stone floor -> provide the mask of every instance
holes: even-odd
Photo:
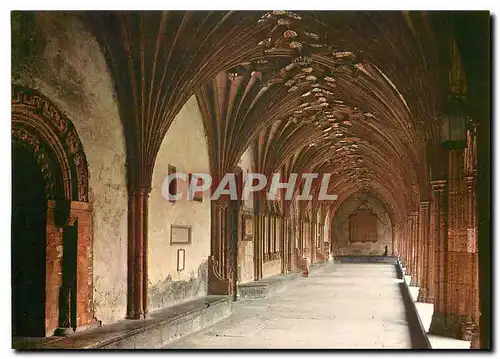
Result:
[[[308,278],[299,278],[282,291],[268,298],[235,302],[231,316],[209,327],[170,343],[166,348],[326,348],[345,349],[376,348],[411,348],[412,343],[400,286],[394,265],[370,263],[343,263],[325,266],[324,270],[313,274]]]

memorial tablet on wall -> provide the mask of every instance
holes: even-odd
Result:
[[[178,249],[177,252],[177,271],[183,271],[185,268],[185,249]]]
[[[191,227],[187,226],[177,225],[172,225],[171,228],[171,234],[170,243],[171,245],[180,244],[184,245],[192,243],[191,242]]]

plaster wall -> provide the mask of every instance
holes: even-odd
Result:
[[[241,234],[238,244],[238,263],[239,283],[245,283],[254,280],[254,241],[242,240],[243,236]],[[237,165],[242,169],[245,178],[246,174],[252,171],[252,149],[251,145],[244,153]],[[242,210],[247,213],[253,213],[253,196],[249,196],[248,200],[242,201]]]
[[[237,165],[238,166],[242,169],[244,175],[243,179],[245,180],[247,174],[253,172],[253,165],[252,146],[249,146],[245,152],[243,154],[240,159],[240,160]],[[249,195],[248,200],[243,200],[243,207],[248,210],[253,210],[254,206],[253,205],[253,195]]]
[[[196,172],[209,173],[209,160],[207,144],[201,115],[194,95],[187,102],[175,118],[164,139],[157,157],[153,175],[152,188],[149,201],[149,219],[148,272],[149,280],[148,295],[149,309],[153,310],[173,305],[206,295],[207,291],[207,260],[210,254],[210,242],[211,224],[210,217],[211,207],[207,192],[201,202],[187,200],[185,196],[174,203],[168,201],[162,194],[162,186],[168,174],[169,164],[175,166],[178,173],[191,173]],[[191,244],[171,244],[171,225],[189,226],[191,230]],[[181,271],[177,271],[177,255],[178,249],[185,249],[185,268]],[[183,186],[179,184],[180,191]]]
[[[124,318],[126,313],[127,267],[127,201],[125,141],[112,79],[108,70],[104,57],[96,40],[75,13],[57,12],[24,13],[21,19],[17,14],[13,14],[12,48],[13,48],[12,81],[17,84],[37,90],[47,97],[63,111],[73,123],[81,140],[88,161],[89,177],[89,200],[93,205],[92,215],[93,231],[93,277],[94,289],[93,296],[94,316],[104,324],[111,323]],[[30,49],[32,53],[27,53],[21,49]]]

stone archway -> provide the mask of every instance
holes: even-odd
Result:
[[[86,157],[77,133],[71,121],[48,99],[36,91],[18,86],[13,86],[12,94],[13,206],[13,220],[11,245],[13,258],[12,268],[13,278],[13,323],[17,324],[13,336],[48,336],[59,333],[66,333],[93,324],[92,236],[91,205],[88,201],[88,171]],[[25,306],[22,298],[30,295],[31,305]]]

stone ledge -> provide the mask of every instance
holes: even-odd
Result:
[[[427,335],[426,330],[421,320],[414,300],[415,294],[411,292],[408,280],[405,278],[403,268],[398,260],[396,260],[396,269],[398,277],[401,281],[399,284],[402,296],[406,311],[407,319],[409,325],[412,344],[413,349],[432,349],[430,342]]]
[[[417,310],[417,311],[422,322],[426,333],[430,333],[429,332],[430,325],[432,320],[432,316],[434,311],[434,304],[432,303],[427,303],[418,301],[415,303]],[[432,340],[431,343],[432,345]]]
[[[246,283],[242,284],[238,284],[238,299],[242,300],[262,298],[268,297],[276,293],[284,288],[284,282],[299,278],[301,276],[301,272],[292,272],[266,278],[260,280]]]
[[[335,260],[336,262],[345,263],[380,263],[397,264],[397,258],[392,256],[335,256]]]
[[[431,303],[426,303],[418,302],[417,293],[411,293],[413,288],[414,292],[417,287],[410,286],[410,281],[405,277],[410,277],[404,275],[404,268],[402,266],[400,261],[398,260],[397,270],[398,272],[398,278],[404,281],[403,285],[406,287],[406,291],[402,287],[401,290],[410,293],[409,294],[409,299],[415,309],[417,319],[422,330],[426,337],[430,349],[469,349],[470,343],[471,342],[441,335],[432,334],[435,330],[432,326],[436,327],[436,322],[440,322],[435,318],[439,318],[438,313],[434,313],[434,305]]]
[[[124,320],[117,323],[86,331],[78,332],[70,336],[59,338],[53,337],[35,340],[14,341],[13,349],[127,349],[146,349],[161,348],[170,342],[183,336],[197,331],[215,323],[231,315],[231,299],[227,296],[208,296],[167,308],[161,309],[150,313],[146,320]]]
[[[302,270],[297,272],[291,272],[265,278],[261,280],[240,284],[238,284],[238,300],[244,300],[255,299],[268,297],[282,290],[288,282],[302,277]],[[319,272],[327,267],[331,262],[326,261],[324,262],[314,263],[309,266],[309,274],[313,274]]]

